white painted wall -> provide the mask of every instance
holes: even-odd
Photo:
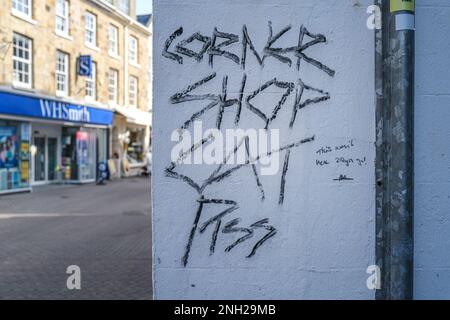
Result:
[[[156,299],[331,299],[338,298],[374,299],[374,293],[366,288],[366,268],[374,263],[375,208],[374,167],[375,152],[374,35],[366,26],[366,9],[373,1],[311,0],[194,0],[157,0],[154,4],[154,144],[153,190],[154,290]],[[192,94],[221,93],[223,75],[228,75],[228,99],[237,98],[244,71],[228,58],[214,57],[214,68],[209,67],[207,54],[200,63],[184,55],[182,64],[162,56],[165,42],[174,31],[183,26],[184,33],[175,39],[168,51],[175,52],[175,45],[196,32],[211,38],[215,26],[219,31],[236,34],[242,40],[242,28],[245,23],[256,50],[261,53],[268,39],[268,21],[273,21],[274,35],[290,24],[293,28],[275,43],[274,47],[296,47],[302,23],[310,32],[323,34],[329,41],[309,47],[304,53],[337,71],[334,78],[303,60],[299,71],[286,65],[268,56],[262,69],[248,49],[246,74],[248,78],[244,97],[272,78],[296,84],[299,77],[308,85],[330,93],[331,100],[308,106],[299,112],[293,129],[288,129],[295,98],[295,90],[288,98],[270,127],[280,129],[281,146],[315,135],[315,140],[292,150],[286,180],[284,205],[278,205],[282,167],[276,176],[265,176],[260,179],[267,197],[262,201],[250,166],[244,167],[219,183],[208,186],[202,193],[206,198],[232,200],[238,203],[239,209],[224,217],[221,227],[236,218],[240,218],[239,227],[247,227],[266,217],[278,232],[260,247],[252,258],[245,258],[267,231],[257,230],[252,238],[242,243],[227,253],[224,249],[244,234],[219,232],[215,253],[210,255],[211,236],[215,226],[210,226],[203,235],[196,230],[187,266],[183,266],[182,260],[195,219],[200,195],[186,182],[165,176],[164,170],[171,164],[171,151],[176,143],[171,141],[171,134],[196,112],[207,105],[209,101],[193,101],[172,105],[170,97],[213,72],[217,74],[216,78],[195,90]],[[204,180],[218,166],[198,165],[182,165],[174,169],[198,182]],[[258,96],[254,103],[265,110],[272,110],[282,94],[271,87]],[[244,100],[239,128],[264,128],[262,121],[247,108]],[[198,226],[230,206],[209,204],[204,207]],[[234,128],[236,106],[226,108],[221,129]],[[216,106],[201,117],[204,129],[214,128],[218,110]],[[222,49],[241,55],[241,42]],[[347,166],[335,160],[341,157],[355,161]],[[338,151],[333,148],[350,142],[352,147]],[[318,151],[329,146],[333,152],[319,155]],[[335,181],[341,174],[354,180]],[[318,166],[315,160],[328,161],[330,165]],[[279,156],[281,168],[286,155],[283,151]],[[306,93],[302,101],[316,96]],[[366,159],[360,166],[357,159]]]
[[[449,38],[450,30],[450,2],[446,0],[417,1],[416,16],[416,81],[415,132],[415,299],[450,299],[450,239],[449,235],[450,229],[449,209],[450,205],[450,91],[448,70],[450,70],[450,60],[449,56],[450,44]]]

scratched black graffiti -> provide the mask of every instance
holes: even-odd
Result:
[[[321,102],[327,101],[331,98],[329,93],[325,92],[322,90],[311,87],[303,83],[303,81],[299,78],[298,85],[296,90],[296,94],[295,103],[293,108],[291,120],[289,126],[293,128],[297,117],[298,111],[308,106],[309,105],[318,104]],[[312,99],[307,99],[306,101],[302,101],[302,97],[306,89],[319,94],[319,96]]]
[[[195,190],[199,193],[199,199],[197,200],[199,204],[189,236],[185,251],[182,260],[184,267],[188,264],[190,253],[197,232],[203,235],[208,227],[216,223],[211,239],[210,248],[210,255],[214,254],[219,230],[223,219],[234,212],[239,209],[238,203],[232,200],[220,199],[206,199],[204,195],[206,188],[214,183],[219,183],[225,180],[241,169],[249,167],[262,194],[262,200],[264,197],[264,190],[258,176],[255,172],[254,163],[263,157],[267,157],[277,153],[285,152],[290,153],[291,149],[298,148],[304,144],[313,142],[316,137],[310,137],[284,146],[276,150],[272,150],[264,154],[259,155],[253,159],[249,158],[244,164],[237,165],[221,173],[224,164],[234,155],[235,155],[240,147],[246,147],[247,156],[250,156],[248,149],[248,137],[246,137],[239,142],[232,152],[225,156],[223,161],[211,174],[208,178],[198,183],[188,176],[180,174],[176,171],[177,166],[190,154],[196,150],[201,146],[211,142],[215,137],[209,136],[201,141],[192,145],[190,149],[180,155],[178,159],[170,164],[165,171],[167,177],[179,180],[185,183]],[[251,230],[261,228],[265,229],[270,232],[266,234],[256,243],[247,257],[249,258],[254,256],[260,247],[277,233],[277,228],[268,225],[268,218],[253,224],[250,228]],[[199,225],[205,205],[227,205],[228,207],[203,223],[199,229]],[[247,240],[253,237],[253,231],[250,236],[241,238],[239,242],[231,244],[224,252],[228,252],[238,244]],[[223,229],[226,233],[230,233],[230,225],[228,222]]]
[[[274,36],[273,33],[272,21],[269,21],[269,35],[266,46],[265,45],[264,51],[263,64],[265,60],[265,59],[269,57],[272,57],[280,61],[280,62],[288,64],[290,68],[292,64],[293,63],[291,59],[281,54],[287,52],[282,48],[273,48],[274,43],[278,40],[286,33],[290,30],[291,30],[291,26],[288,26],[283,29]]]
[[[238,245],[252,238],[254,234],[257,229],[263,229],[268,231],[253,247],[250,252],[246,257],[249,258],[253,257],[256,253],[259,247],[261,247],[263,244],[277,233],[277,230],[272,226],[268,224],[270,219],[264,219],[257,222],[253,224],[248,228],[236,227],[242,220],[238,218],[231,221],[223,228],[222,232],[226,234],[229,233],[236,233],[240,232],[246,234],[240,238],[226,248],[224,252],[229,252]]]
[[[317,105],[331,99],[330,94],[320,89],[314,88],[306,84],[299,78],[297,83],[280,81],[276,78],[269,80],[252,92],[245,94],[246,89],[247,75],[243,74],[240,88],[235,98],[228,98],[228,75],[225,75],[222,80],[221,89],[214,92],[222,92],[219,94],[212,93],[200,94],[190,94],[203,85],[212,81],[216,78],[217,74],[215,72],[194,83],[189,85],[184,89],[171,96],[170,101],[173,104],[178,104],[188,102],[209,101],[209,103],[199,111],[192,114],[179,128],[186,129],[212,109],[217,108],[216,125],[217,130],[221,128],[223,114],[226,108],[232,107],[236,107],[235,120],[235,126],[240,124],[243,102],[245,99],[246,108],[262,121],[264,128],[268,129],[270,125],[278,116],[280,111],[286,104],[288,97],[292,94],[295,88],[295,100],[292,107],[292,114],[289,126],[292,130],[296,121],[298,112],[302,109],[308,106]],[[252,100],[271,87],[275,87],[285,90],[270,114],[266,114],[259,108],[252,103]],[[308,91],[314,93],[317,97],[305,99],[302,99],[304,94]]]
[[[213,34],[212,40],[211,47],[208,52],[209,56],[209,64],[212,68],[214,65],[214,56],[222,56],[231,60],[237,64],[241,63],[237,55],[230,52],[222,49],[223,48],[239,41],[239,36],[237,35],[221,32],[219,32],[215,27]],[[217,43],[217,38],[228,39],[218,44]]]
[[[246,99],[248,109],[250,110],[263,120],[265,124],[265,129],[267,129],[272,121],[275,120],[279,111],[285,103],[288,96],[290,95],[294,88],[294,84],[286,82],[281,82],[274,78],[264,84],[250,95]],[[261,110],[252,104],[251,101],[257,96],[272,85],[282,89],[286,89],[286,92],[282,96],[280,100],[273,110],[271,114],[269,115],[264,114]]]
[[[179,65],[179,70],[183,71],[183,65],[194,63],[206,63],[211,72],[197,78],[171,95],[168,102],[172,105],[182,105],[175,108],[196,108],[175,125],[180,129],[179,134],[188,129],[198,120],[211,119],[218,130],[224,130],[230,112],[233,117],[232,122],[237,129],[242,123],[251,123],[267,131],[275,125],[285,126],[286,130],[292,132],[301,126],[297,124],[303,109],[325,107],[331,96],[328,91],[316,85],[308,84],[302,72],[302,64],[309,64],[326,77],[334,77],[337,72],[316,57],[312,57],[307,51],[314,46],[326,48],[327,40],[324,34],[310,32],[305,26],[276,26],[268,20],[266,34],[256,33],[250,25],[243,24],[239,32],[229,32],[221,28],[213,27],[210,33],[196,30],[187,34],[182,26],[168,34],[163,47],[162,56]],[[251,155],[248,135],[241,139],[228,154],[224,155],[222,163],[211,169],[206,178],[199,178],[194,175],[181,174],[180,169],[185,159],[200,149],[215,142],[215,137],[211,135],[193,143],[188,149],[180,152],[179,157],[165,168],[165,176],[185,184],[197,193],[196,207],[182,258],[182,264],[186,267],[189,263],[193,246],[200,237],[208,239],[210,255],[218,254],[220,248],[225,253],[246,249],[246,258],[252,258],[278,234],[276,224],[268,217],[249,222],[242,219],[243,211],[236,200],[228,199],[223,195],[211,197],[211,185],[224,185],[235,175],[249,176],[252,180],[262,203],[268,202],[268,189],[259,173],[258,162],[262,159],[278,155],[284,159],[279,182],[278,205],[282,207],[288,194],[290,160],[303,150],[302,146],[315,143],[316,136],[311,134],[302,139],[296,139],[292,142],[255,155]],[[274,63],[281,68],[290,68],[297,75],[294,81],[284,79],[283,72],[258,81],[256,85],[252,85],[252,64],[261,70]],[[228,160],[237,155],[240,148],[244,148],[246,159],[244,163],[228,166]],[[334,162],[347,163],[350,159],[335,158],[331,159],[316,159],[317,167],[325,167]],[[321,157],[337,150],[324,147],[316,154]],[[281,45],[289,34],[295,39],[291,46]],[[353,179],[341,174],[335,181],[349,181]],[[269,91],[273,98],[269,104],[264,99]],[[363,166],[365,159],[351,159]],[[286,116],[282,119],[291,119],[286,123],[280,123],[281,114]],[[228,73],[220,72],[222,66],[232,66],[223,69]],[[336,146],[345,150],[347,145]],[[231,71],[234,66],[238,75]],[[257,43],[257,37],[264,37]]]
[[[176,51],[181,54],[186,55],[186,56],[195,58],[198,62],[202,61],[204,55],[211,45],[211,38],[202,35],[198,32],[191,36],[187,39],[180,42],[176,47]],[[186,46],[193,42],[195,40],[196,40],[203,43],[203,45],[202,49],[198,52],[196,52],[187,48]]]
[[[179,37],[183,32],[183,28],[181,26],[180,28],[173,32],[166,41],[165,44],[162,54],[165,58],[171,59],[178,62],[179,64],[183,64],[183,57],[172,52],[169,52],[168,50],[175,38]]]
[[[333,181],[352,181],[355,179],[345,176],[347,175],[340,175],[339,178],[333,179]]]
[[[280,192],[279,199],[279,203],[281,206],[284,202],[284,197],[286,182],[286,178],[289,167],[290,154],[290,150],[289,149],[286,153],[284,162],[283,167],[281,182]]]
[[[286,26],[274,36],[272,22],[268,21],[268,34],[267,41],[261,53],[256,49],[251,39],[247,26],[243,24],[242,31],[242,35],[238,35],[221,31],[214,27],[211,37],[206,36],[196,32],[187,38],[174,45],[178,54],[169,51],[175,39],[180,37],[185,30],[181,27],[169,35],[165,43],[162,54],[163,56],[180,64],[184,63],[183,55],[186,57],[191,58],[198,63],[202,61],[205,53],[209,56],[208,63],[212,69],[214,66],[215,57],[221,57],[235,65],[240,65],[242,69],[246,69],[248,49],[252,52],[259,66],[263,68],[267,59],[272,58],[289,67],[293,65],[293,58],[297,59],[296,67],[299,71],[302,60],[314,66],[331,77],[335,76],[336,72],[332,69],[322,62],[307,55],[305,51],[313,46],[327,43],[327,38],[322,34],[316,34],[311,32],[305,27],[301,25],[298,32],[298,41],[295,45],[288,47],[274,47],[277,41],[292,30],[292,26]],[[185,47],[195,40],[202,42],[203,46],[200,52],[195,52]],[[238,52],[234,52],[224,49],[227,47],[231,47],[240,42],[240,58]],[[306,37],[310,37],[311,41],[305,41]],[[217,39],[226,39],[218,43]]]
[[[324,64],[315,59],[311,58],[304,53],[305,50],[314,45],[321,43],[326,43],[327,40],[325,36],[321,34],[314,34],[310,32],[302,24],[299,36],[299,42],[297,48],[294,49],[298,58],[297,64],[297,68],[300,69],[300,66],[302,59],[308,63],[309,63],[328,74],[329,76],[334,77],[335,71],[330,68]],[[306,35],[314,40],[306,43],[303,43],[305,36]]]
[[[249,47],[251,51],[254,55],[256,57],[257,61],[260,66],[263,66],[263,60],[260,56],[256,50],[248,33],[247,27],[245,24],[242,29],[242,48],[241,63],[241,67],[245,70],[247,58],[247,47]]]
[[[361,157],[355,156],[356,143],[354,139],[351,139],[345,142],[340,142],[333,145],[324,145],[317,149],[315,153],[317,157],[315,161],[316,168],[325,169],[333,165],[333,170],[336,169],[351,172],[349,173],[343,173],[332,180],[336,182],[347,182],[356,180],[352,177],[354,169],[367,166],[368,164],[366,155]]]

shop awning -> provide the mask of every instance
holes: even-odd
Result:
[[[145,112],[145,111],[134,108],[124,108],[119,106],[115,106],[114,108],[114,112],[121,115],[126,118],[127,122],[130,123],[143,126],[152,126],[152,116],[150,112]]]

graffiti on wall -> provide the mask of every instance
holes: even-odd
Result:
[[[289,112],[289,121],[283,124],[288,130],[293,130],[302,110],[315,107],[332,98],[326,90],[309,85],[302,77],[302,64],[309,64],[316,70],[332,78],[337,73],[334,69],[308,54],[308,48],[325,45],[328,39],[322,34],[311,33],[304,25],[295,28],[288,26],[275,33],[272,22],[268,22],[268,36],[264,47],[259,51],[254,45],[255,36],[250,34],[246,25],[243,25],[240,34],[229,33],[213,28],[212,35],[196,32],[186,37],[184,28],[180,27],[171,33],[166,39],[162,55],[177,65],[206,63],[210,68],[210,72],[169,97],[170,104],[203,105],[199,111],[194,112],[178,126],[180,134],[207,115],[215,118],[215,129],[224,130],[224,112],[232,110],[234,114],[232,126],[239,128],[243,122],[257,123],[265,130],[270,130],[281,113]],[[208,196],[209,187],[215,184],[225,185],[232,176],[244,171],[251,175],[260,196],[259,201],[266,201],[266,192],[257,165],[258,160],[268,157],[278,156],[282,159],[281,172],[277,197],[279,206],[284,205],[288,183],[289,167],[293,150],[301,149],[305,144],[313,143],[316,139],[315,135],[299,138],[287,144],[256,154],[252,154],[249,137],[245,136],[238,141],[232,150],[225,154],[221,163],[214,167],[205,179],[181,173],[178,169],[184,165],[184,161],[199,149],[215,141],[214,135],[210,135],[194,142],[166,167],[165,172],[166,177],[185,183],[198,194],[196,209],[187,237],[182,264],[187,267],[196,238],[210,230],[209,252],[212,256],[217,250],[218,237],[235,236],[222,251],[229,252],[238,246],[249,245],[246,257],[250,258],[256,255],[267,242],[275,237],[278,231],[269,218],[260,219],[249,225],[241,225],[242,220],[239,216],[239,203],[232,199],[215,199]],[[334,161],[345,166],[364,165],[365,158],[347,158],[339,153],[354,147],[354,142],[350,141],[344,146],[324,146],[317,150],[315,166],[327,167]],[[258,68],[263,69],[272,63],[296,70],[298,74],[297,81],[282,81],[282,73],[264,81],[256,87],[249,87],[249,76],[248,71],[250,63],[255,63]],[[238,88],[229,88],[230,74],[219,75],[217,69],[222,62],[235,67],[233,77],[237,73],[240,80]],[[270,106],[261,106],[258,98],[275,89],[281,91],[281,96],[275,104]],[[281,46],[276,44],[286,35],[294,32],[298,41],[290,46]],[[232,166],[227,165],[243,149],[247,160]],[[211,206],[221,209],[209,219],[205,219],[202,214]],[[206,85],[219,82],[218,90],[211,92],[199,91]],[[352,177],[343,174],[332,181],[353,181]],[[243,110],[248,111],[244,114],[252,119],[243,119]],[[288,98],[294,102],[288,106]]]

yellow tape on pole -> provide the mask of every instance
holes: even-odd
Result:
[[[391,13],[401,11],[409,11],[414,12],[415,10],[415,0],[390,0],[390,11]]]

